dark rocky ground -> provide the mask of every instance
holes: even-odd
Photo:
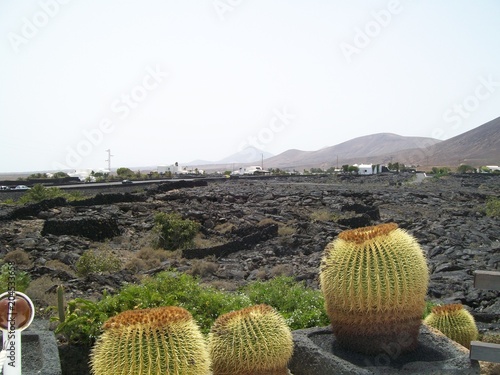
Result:
[[[100,194],[84,201],[69,203],[60,199],[35,205],[14,208],[0,205],[0,257],[21,248],[29,255],[29,262],[18,267],[27,269],[34,279],[50,276],[53,282],[65,284],[67,299],[76,297],[99,298],[103,290],[116,291],[123,282],[133,282],[143,275],[174,267],[181,271],[201,275],[203,281],[229,289],[256,279],[268,279],[283,273],[305,281],[312,287],[318,287],[318,270],[323,248],[343,230],[385,222],[395,222],[415,236],[428,256],[431,279],[428,298],[441,303],[459,302],[467,306],[475,317],[482,331],[500,329],[500,302],[497,291],[480,290],[473,287],[474,270],[498,270],[500,265],[500,219],[485,216],[484,207],[487,197],[500,197],[500,176],[482,175],[456,175],[416,182],[414,176],[389,174],[374,176],[321,176],[278,178],[240,179],[167,183],[144,189],[131,186],[118,193]],[[180,213],[183,217],[195,220],[202,225],[202,236],[196,240],[197,248],[185,250],[168,259],[154,263],[137,260],[140,250],[149,246],[154,214],[159,211]],[[122,258],[127,268],[110,275],[96,275],[80,278],[75,276],[74,265],[86,249],[109,248]],[[63,348],[61,353],[71,352],[72,348]],[[44,314],[42,300],[40,314]]]

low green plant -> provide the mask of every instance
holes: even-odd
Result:
[[[500,198],[492,197],[491,197],[486,201],[485,208],[485,212],[487,216],[492,217],[500,217]]]
[[[450,171],[451,170],[447,167],[432,167],[432,171],[433,177],[437,179],[448,175]]]
[[[87,250],[78,260],[75,265],[78,276],[86,276],[93,273],[106,272],[111,272],[118,271],[122,268],[122,263],[120,259],[109,250]]]
[[[73,191],[69,193],[57,187],[46,187],[40,184],[35,184],[32,188],[25,193],[18,201],[19,204],[32,203],[39,202],[43,200],[56,198],[61,197],[67,199],[68,201],[82,199],[83,195],[77,191]]]
[[[320,292],[308,288],[302,283],[297,283],[290,277],[279,277],[267,282],[254,282],[245,287],[233,292],[223,291],[210,286],[202,285],[198,278],[174,271],[164,271],[152,277],[145,277],[140,284],[130,284],[125,286],[115,295],[104,294],[100,300],[95,302],[78,298],[67,303],[65,320],[57,326],[56,332],[65,335],[70,342],[91,345],[100,333],[102,324],[109,318],[124,311],[165,306],[179,306],[189,311],[197,322],[202,332],[207,334],[217,318],[223,314],[257,304],[265,303],[273,307],[284,317],[291,329],[297,329],[328,325],[329,321],[324,310],[324,302]],[[57,314],[51,320],[58,321]]]
[[[273,307],[279,311],[283,316],[292,330],[306,328],[329,325],[329,321],[324,308],[324,298],[320,291],[307,288],[304,283],[295,281],[292,277],[286,276],[278,276],[268,281],[256,281],[249,284],[241,290],[248,296],[253,304],[266,304]]]
[[[103,322],[109,318],[123,311],[164,306],[176,306],[183,307],[191,313],[200,326],[202,332],[207,333],[215,320],[219,315],[251,305],[249,298],[241,293],[229,293],[218,290],[213,287],[202,286],[197,278],[173,271],[164,271],[152,277],[145,277],[140,284],[130,284],[125,286],[115,295],[104,294],[100,301],[94,302],[79,298],[68,302],[65,322],[58,325],[56,333],[64,334],[71,342],[91,345],[100,332]],[[51,319],[57,321],[57,316]]]
[[[181,248],[185,248],[191,246],[196,235],[200,231],[201,225],[195,221],[188,219],[183,219],[179,214],[173,213],[168,214],[162,212],[156,214],[154,218],[155,226],[154,231],[156,235],[153,241],[153,246],[157,248],[163,248],[169,250],[173,250]]]
[[[0,290],[5,291],[9,291],[14,287],[16,291],[21,292],[25,292],[29,285],[31,281],[31,277],[27,272],[16,269],[15,265],[11,263],[6,263],[1,266],[0,271]]]
[[[67,302],[65,317],[65,321],[58,324],[55,333],[64,335],[70,343],[86,345],[90,346],[100,334],[101,325],[108,319],[108,314],[99,303],[81,298],[77,298]],[[50,319],[58,322],[58,317],[54,317]],[[108,295],[104,294],[103,299]],[[52,309],[57,311],[57,308]]]

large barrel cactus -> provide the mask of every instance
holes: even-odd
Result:
[[[478,330],[473,316],[459,304],[449,304],[447,305],[437,306],[433,307],[431,313],[425,318],[424,322],[428,325],[439,330],[445,335],[465,347],[469,349],[471,341],[476,340],[478,336]]]
[[[213,375],[288,375],[287,365],[293,353],[293,341],[291,332],[282,316],[269,306],[261,304],[221,315],[214,323],[209,334],[209,352],[211,356]]]
[[[379,225],[344,231],[333,241],[327,245],[321,262],[320,275],[321,289],[325,298],[325,307],[338,343],[345,348],[369,354],[374,354],[386,350],[410,351],[416,347],[421,320],[424,309],[429,276],[426,259],[416,239],[393,223]]]
[[[104,332],[98,339],[91,353],[91,373],[97,375],[120,375],[124,374],[149,375],[205,375],[210,374],[210,362],[205,339],[189,312],[183,308],[170,306],[164,307],[126,311],[107,320],[103,326]]]

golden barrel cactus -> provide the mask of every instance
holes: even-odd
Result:
[[[469,349],[471,341],[476,340],[478,336],[478,330],[473,316],[459,304],[450,304],[446,305],[433,307],[431,313],[425,318],[424,322],[428,325],[439,330],[445,335],[465,347]]]
[[[326,246],[321,263],[320,274],[321,289],[325,298],[325,305],[336,339],[342,347],[369,354],[379,353],[395,345],[401,353],[416,348],[421,319],[424,309],[429,277],[426,259],[416,239],[393,223],[389,223],[344,231],[333,241]]]
[[[115,316],[106,321],[103,326],[103,333],[96,342],[91,353],[91,373],[95,375],[120,375],[124,374],[147,375],[210,375],[210,362],[205,339],[196,323],[188,311],[179,307],[168,306],[155,308],[126,311]]]
[[[293,341],[291,332],[283,317],[270,306],[262,304],[225,314],[220,316],[214,323],[209,334],[209,350],[214,375],[288,375],[287,365],[293,353]]]

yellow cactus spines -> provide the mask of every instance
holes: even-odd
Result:
[[[421,319],[425,306],[425,300],[429,279],[427,263],[422,250],[414,237],[398,227],[396,223],[390,223],[344,231],[333,241],[326,246],[321,263],[320,272],[320,285],[325,298],[325,306],[336,338],[340,345],[346,348],[370,354],[383,351],[386,346],[396,344],[402,352],[416,348]]]
[[[199,328],[188,311],[179,307],[170,306],[146,309],[126,311],[111,318],[103,324],[103,333],[96,342],[91,353],[91,373],[95,375],[120,375],[124,374],[147,375],[210,375],[210,363],[206,341]]]
[[[270,306],[262,304],[225,314],[220,316],[214,323],[209,334],[209,351],[212,363],[213,375],[288,375],[287,365],[293,353],[293,341],[291,332],[283,317]]]
[[[478,330],[473,316],[459,304],[449,304],[447,305],[437,306],[433,307],[431,313],[425,318],[424,322],[428,325],[439,330],[445,335],[470,350],[470,342],[477,339],[478,335]]]

